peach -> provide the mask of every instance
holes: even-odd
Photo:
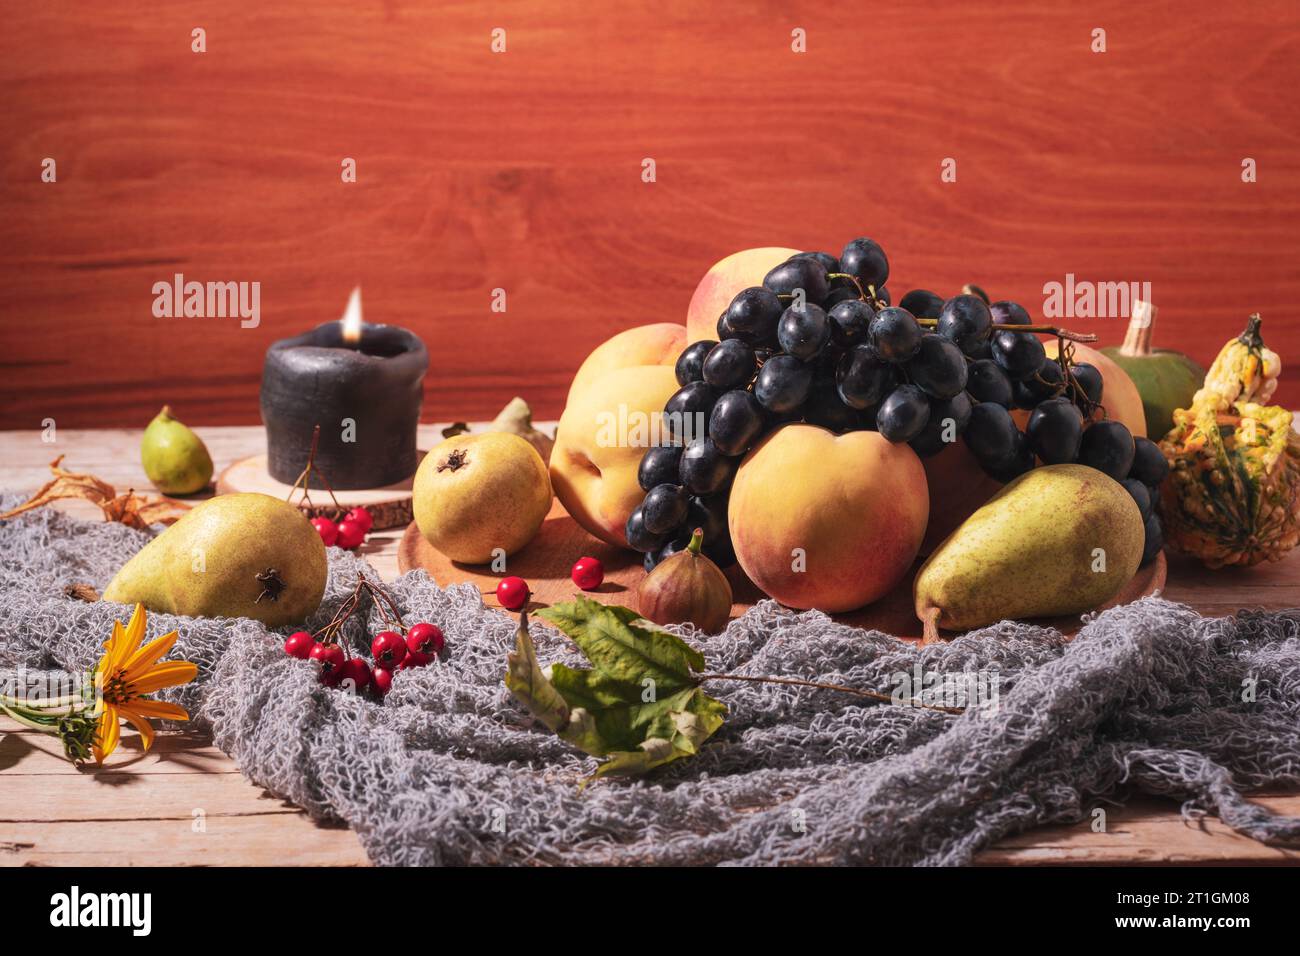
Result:
[[[558,424],[555,444],[550,461],[550,475],[554,492],[577,523],[599,540],[626,547],[624,527],[629,516],[644,496],[636,474],[646,448],[667,439],[660,432],[664,404],[679,387],[671,365],[651,364],[610,368],[584,382],[582,388],[575,390]]]
[[[801,250],[779,247],[759,247],[740,251],[729,255],[712,266],[698,283],[688,308],[687,319],[687,344],[707,339],[717,339],[717,319],[738,292],[746,288],[761,285],[767,272]]]
[[[656,323],[628,329],[613,336],[595,348],[582,363],[572,381],[566,400],[566,405],[574,401],[576,396],[604,373],[616,369],[640,366],[673,365],[688,343],[684,325],[673,323]]]
[[[794,608],[839,612],[855,609],[879,599],[897,585],[912,567],[925,533],[929,510],[926,473],[918,456],[905,444],[892,444],[875,432],[861,431],[838,435],[813,425],[790,424],[773,431],[746,455],[735,477],[729,503],[729,529],[739,564],[756,586],[781,603]]]
[[[1001,489],[1002,484],[986,474],[963,441],[957,440],[937,454],[922,460],[926,476],[930,500],[929,523],[919,552],[927,556],[964,521]]]

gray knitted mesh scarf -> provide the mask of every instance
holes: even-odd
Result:
[[[1099,802],[1134,790],[1181,799],[1186,813],[1212,811],[1237,830],[1273,844],[1300,845],[1300,819],[1276,817],[1241,798],[1241,790],[1300,784],[1300,610],[1211,620],[1163,599],[1148,599],[1101,614],[1071,643],[1049,629],[1006,622],[945,645],[920,649],[885,635],[840,626],[818,612],[794,613],[765,601],[714,638],[679,631],[703,649],[710,671],[805,678],[889,692],[898,672],[997,672],[998,707],[956,716],[930,709],[871,703],[838,692],[760,683],[716,682],[708,690],[730,708],[726,722],[694,758],[678,761],[644,780],[604,780],[578,787],[595,764],[547,732],[514,703],[501,681],[517,623],[502,612],[486,609],[473,586],[441,587],[414,571],[389,587],[405,618],[439,623],[449,642],[443,661],[398,674],[384,702],[319,686],[310,664],[284,655],[283,636],[247,619],[200,619],[150,614],[148,638],[179,630],[174,656],[198,663],[198,680],[157,696],[182,704],[251,781],[323,818],[346,821],[377,864],[960,864],[997,839],[1035,825],[1080,820]],[[101,588],[149,536],[119,525],[81,522],[47,508],[0,525],[0,667],[82,671],[94,665],[113,620],[130,609],[64,597],[63,586],[82,581]],[[331,548],[329,586],[312,628],[323,624],[369,566],[354,556]],[[542,663],[581,661],[562,636],[538,620],[532,630]],[[382,625],[369,605],[347,625],[354,648]],[[1243,682],[1251,681],[1256,699],[1243,701]]]

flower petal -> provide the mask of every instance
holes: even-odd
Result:
[[[123,664],[124,680],[129,683],[145,674],[149,668],[168,652],[175,643],[178,637],[178,632],[174,631],[142,646],[133,653]]]
[[[127,693],[132,697],[143,696],[165,687],[187,683],[197,677],[197,665],[187,661],[170,661],[158,665],[127,685]]]
[[[188,720],[189,716],[187,710],[179,705],[161,701],[141,699],[132,702],[130,706],[131,711],[142,717],[176,720]]]
[[[145,752],[149,750],[155,738],[155,732],[148,720],[132,708],[125,707],[121,708],[121,716],[132,724],[140,734]]]
[[[93,747],[93,753],[97,763],[102,764],[105,758],[111,754],[118,744],[120,732],[118,714],[118,709],[112,705],[106,705],[100,718]]]

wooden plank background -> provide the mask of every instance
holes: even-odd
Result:
[[[255,424],[262,353],[270,341],[339,316],[351,286],[363,284],[367,318],[417,329],[433,354],[424,420],[488,418],[516,392],[543,417],[558,417],[570,375],[590,348],[621,328],[682,317],[696,281],[712,262],[734,250],[762,244],[834,249],[857,233],[880,238],[893,257],[895,298],[916,285],[951,292],[968,280],[1037,308],[1048,280],[1150,281],[1161,312],[1157,339],[1207,362],[1252,309],[1263,312],[1270,341],[1285,356],[1300,347],[1298,221],[1300,217],[1300,7],[1291,0],[1230,5],[1200,2],[1058,4],[870,3],[857,14],[821,3],[537,2],[507,4],[384,2],[103,4],[6,4],[0,40],[0,91],[5,103],[0,151],[0,427],[143,425],[165,400],[195,424]],[[180,271],[189,279],[261,282],[261,326],[242,330],[234,319],[153,319],[151,285]],[[1072,321],[1117,343],[1121,320]],[[1288,368],[1279,399],[1300,404],[1300,378]],[[358,183],[340,182],[342,158],[357,160]],[[944,157],[957,159],[957,183],[939,182]],[[1242,158],[1258,161],[1258,183],[1241,182]],[[506,28],[507,53],[490,52],[492,28]],[[39,181],[44,157],[57,160],[57,184]],[[488,310],[495,287],[509,294],[504,316]],[[1107,30],[1107,53],[1090,52],[1092,29]],[[206,29],[207,53],[191,53],[192,28]],[[807,53],[790,51],[793,28],[807,30]],[[644,157],[657,160],[657,182],[641,182]]]

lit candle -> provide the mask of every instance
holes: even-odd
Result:
[[[417,466],[416,434],[429,355],[421,339],[407,329],[361,321],[360,288],[354,290],[343,318],[294,337],[273,342],[266,354],[261,391],[261,413],[267,431],[268,467],[271,477],[288,485],[296,480],[306,464],[315,424],[322,427],[315,463],[335,489],[379,488],[411,478]],[[312,487],[324,487],[314,473]]]

